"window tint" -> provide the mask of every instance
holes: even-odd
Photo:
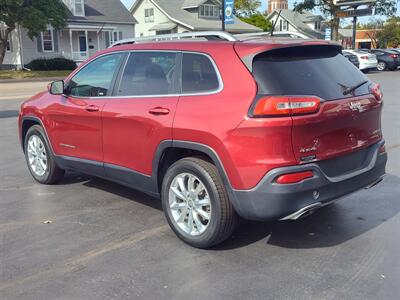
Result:
[[[268,51],[256,56],[253,62],[253,74],[258,84],[259,94],[282,95],[316,95],[326,100],[330,100],[344,98],[343,92],[346,87],[354,86],[367,79],[352,63],[341,54],[339,47],[325,46],[304,46],[300,47],[293,47]],[[369,94],[368,85],[364,85],[355,91],[355,95]]]
[[[193,93],[213,91],[217,90],[219,86],[219,82],[217,74],[215,69],[212,63],[208,57],[204,55],[198,54],[184,53],[182,63],[182,93]]]
[[[165,95],[177,93],[175,86],[175,73],[176,53],[164,52],[137,52],[131,54],[125,67],[118,92],[118,95],[123,96],[134,96],[157,95]]]
[[[111,84],[116,71],[123,56],[121,53],[117,53],[101,57],[91,62],[87,65],[74,76],[69,83],[67,89],[69,95],[80,97],[99,97],[108,95]]]

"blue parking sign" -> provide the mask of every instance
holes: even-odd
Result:
[[[224,1],[225,3],[224,8],[225,24],[234,24],[234,19],[233,15],[234,9],[234,0],[226,0]]]
[[[325,31],[325,40],[331,40],[331,28],[326,28]]]

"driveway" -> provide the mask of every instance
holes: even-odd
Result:
[[[112,183],[70,172],[60,184],[52,186],[38,185],[29,175],[17,136],[17,118],[19,106],[23,99],[46,86],[45,82],[0,84],[0,299],[94,299],[358,299],[399,299],[400,292],[400,71],[368,74],[372,80],[382,85],[385,105],[382,121],[389,154],[388,174],[384,181],[373,189],[360,191],[302,220],[266,223],[244,222],[227,242],[210,250],[200,250],[189,247],[176,238],[165,222],[159,201],[140,193]]]

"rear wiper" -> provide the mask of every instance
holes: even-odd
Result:
[[[366,80],[364,81],[363,81],[356,85],[351,87],[346,87],[343,92],[343,95],[347,95],[352,93],[357,89],[370,81]]]

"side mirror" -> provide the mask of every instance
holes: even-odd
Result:
[[[50,84],[49,89],[50,94],[55,95],[60,95],[64,93],[64,81],[62,80],[58,81],[55,81]]]

